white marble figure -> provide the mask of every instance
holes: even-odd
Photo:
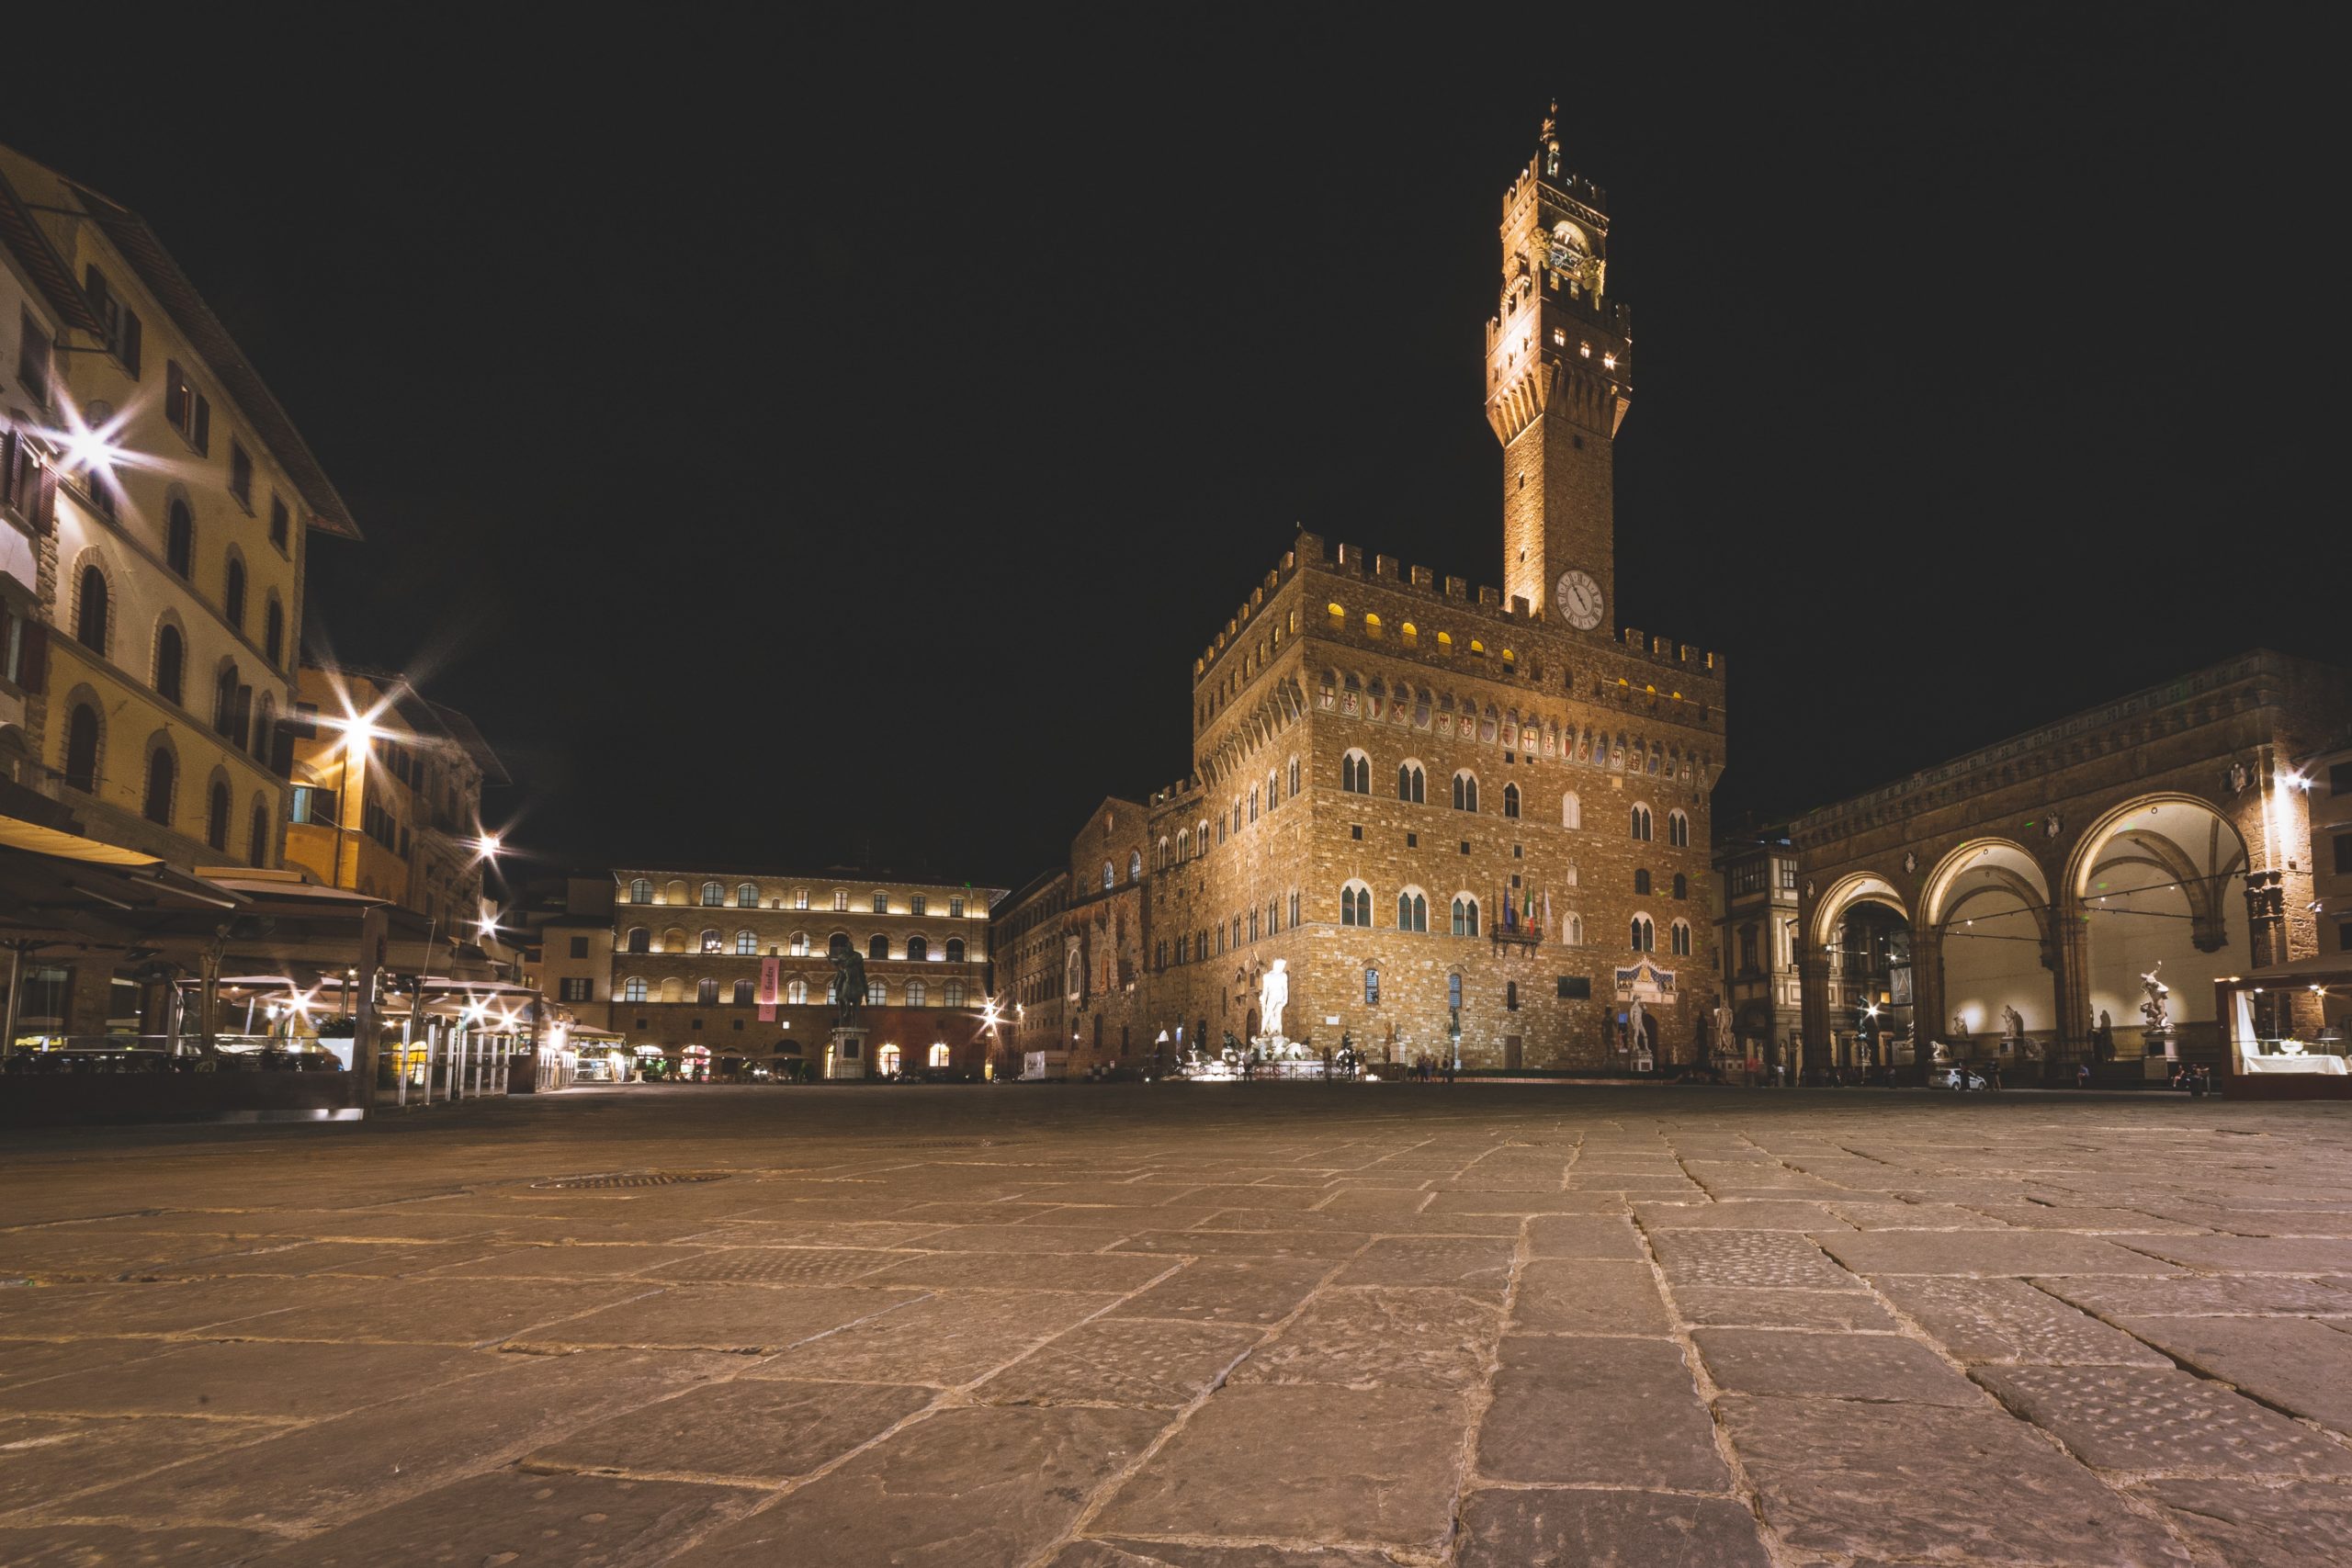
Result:
[[[1629,1043],[1635,1052],[1645,1049],[1645,1010],[1637,997],[1631,1003],[1627,1018],[1627,1029]]]
[[[1957,1037],[1966,1037],[1970,1032],[1964,1013],[1955,1012],[1952,1021],[1952,1033]]]
[[[1289,997],[1289,983],[1286,973],[1286,960],[1276,958],[1263,976],[1261,987],[1260,1008],[1263,1035],[1272,1040],[1282,1040],[1283,1017]]]
[[[2003,1038],[2007,1040],[2015,1041],[2022,1038],[2024,1032],[2024,1024],[2021,1015],[2013,1006],[2005,1004],[2002,1012],[2004,1023]]]
[[[1735,1043],[1733,1016],[1729,1006],[1719,1001],[1713,1012],[1713,1047],[1717,1052],[1726,1055],[1734,1054]]]
[[[2163,963],[2159,959],[2152,969],[2142,976],[2146,998],[2141,1006],[2146,1030],[2151,1032],[2167,1032],[2171,1028],[2166,999],[2170,988],[2157,978]]]

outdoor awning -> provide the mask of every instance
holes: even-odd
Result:
[[[161,865],[161,857],[107,843],[13,818],[0,816],[0,846],[84,863],[124,867],[149,867]]]

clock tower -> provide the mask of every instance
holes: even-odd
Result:
[[[1612,441],[1630,404],[1630,312],[1606,290],[1608,221],[1603,191],[1562,167],[1555,106],[1544,123],[1536,155],[1505,196],[1501,228],[1502,270],[1499,310],[1487,327],[1487,415],[1503,446],[1504,581],[1508,598],[1521,598],[1551,625],[1610,635],[1614,626]]]

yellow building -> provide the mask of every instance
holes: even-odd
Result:
[[[481,822],[483,783],[506,784],[508,775],[469,719],[457,711],[424,699],[397,674],[304,663],[299,672],[292,734],[292,795],[285,849],[285,860],[323,883],[386,898],[452,933],[472,939],[482,914],[482,863],[497,846]]]
[[[116,203],[11,150],[0,147],[0,203],[19,218],[13,249],[79,288],[89,325],[13,311],[0,332],[0,409],[45,449],[48,495],[35,552],[42,600],[39,690],[27,682],[22,703],[26,784],[68,808],[88,836],[157,854],[172,864],[277,864],[289,758],[278,731],[300,636],[305,543],[311,529],[356,537],[345,508],[275,398],[145,222]]]

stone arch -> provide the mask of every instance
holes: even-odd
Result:
[[[2065,1038],[2054,981],[2056,925],[2046,867],[2026,844],[1993,835],[1963,840],[1945,854],[1922,883],[1917,947],[1919,1018],[1926,1035],[1950,1043],[1971,1043],[1962,1048],[1973,1057],[1999,1055],[2007,1009],[2015,1008],[2038,1055],[2043,1043]]]
[[[1850,873],[1831,886],[1816,902],[1807,938],[1815,947],[1825,950],[1834,943],[1838,929],[1850,908],[1860,903],[1876,903],[1891,908],[1909,920],[1910,908],[1889,879],[1873,872]]]
[[[2091,1029],[2106,1014],[2101,1043],[2110,1032],[2118,1058],[2168,1051],[2192,1060],[2217,1061],[2222,1048],[2211,981],[2263,962],[2248,908],[2231,895],[2251,870],[2249,839],[2231,812],[2199,795],[2154,791],[2120,803],[2093,820],[2068,854],[2061,926],[2069,942],[2069,1004]],[[2170,1038],[2144,1031],[2143,975],[2153,972],[2169,990],[2166,1006],[2176,1031]]]

